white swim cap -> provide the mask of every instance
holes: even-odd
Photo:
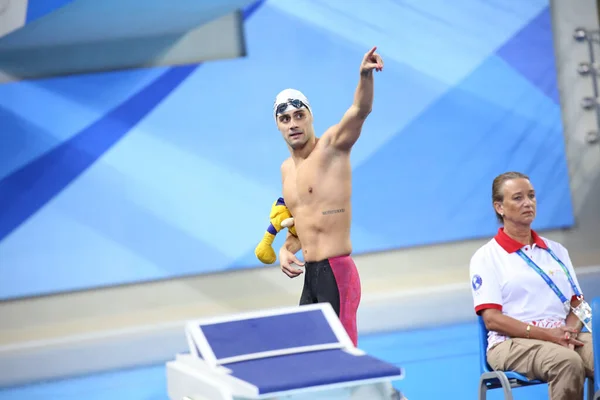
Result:
[[[308,100],[304,94],[299,91],[295,89],[285,89],[279,93],[276,97],[273,108],[273,114],[276,119],[278,114],[286,111],[287,107],[291,106],[298,109],[305,108],[312,114],[311,106]]]

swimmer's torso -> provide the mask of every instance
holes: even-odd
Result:
[[[283,183],[283,194],[286,204],[293,216],[298,237],[302,245],[303,256],[305,261],[317,261],[340,255],[351,254],[352,248],[350,237],[351,215],[351,167],[349,154],[335,151],[324,147],[323,142],[319,142],[309,157],[295,165],[292,159],[286,161],[285,170],[285,179]]]

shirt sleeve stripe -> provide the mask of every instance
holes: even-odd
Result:
[[[486,309],[496,309],[500,311],[502,311],[502,306],[498,304],[492,303],[488,303],[484,304],[481,304],[475,307],[475,311],[477,315],[480,315],[481,312]]]

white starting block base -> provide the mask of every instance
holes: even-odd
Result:
[[[393,392],[391,381],[404,378],[402,369],[368,355],[353,346],[338,318],[328,303],[273,310],[261,311],[214,319],[188,322],[186,329],[190,353],[176,355],[176,359],[167,363],[167,380],[169,399],[174,400],[247,400],[254,399],[277,400],[356,400],[360,399],[379,400],[391,400]]]
[[[193,367],[193,360],[182,357],[175,362],[168,362],[167,367],[167,379],[169,383],[169,398],[173,400],[177,399],[196,400],[248,400],[253,399],[276,400],[329,400],[390,399],[394,388],[388,378],[382,380],[349,382],[343,385],[336,384],[306,388],[257,396],[250,393],[249,397],[238,393],[234,394],[228,389],[226,384],[219,387],[218,383],[207,375],[200,372],[198,366]]]

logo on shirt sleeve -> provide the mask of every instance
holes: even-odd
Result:
[[[472,278],[472,286],[475,291],[477,291],[482,285],[482,277],[476,274]]]

